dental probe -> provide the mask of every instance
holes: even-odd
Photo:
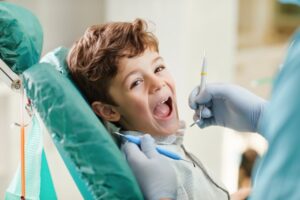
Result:
[[[205,51],[204,54],[202,62],[202,63],[201,80],[199,90],[197,95],[201,94],[205,89],[206,84],[207,72],[207,65]],[[202,105],[200,105],[199,110],[200,110],[199,115],[199,119],[192,123],[190,126],[191,127],[193,126],[201,120],[201,115],[204,108],[204,106]]]
[[[156,150],[161,154],[172,159],[177,160],[181,160],[192,163],[191,161],[183,159],[182,157],[177,154],[168,150],[164,149],[160,147],[156,147]],[[131,135],[127,135],[117,132],[113,132],[116,134],[123,137],[128,141],[133,143],[137,145],[140,145],[141,143],[141,139],[138,137]]]

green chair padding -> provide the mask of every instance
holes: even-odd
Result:
[[[10,3],[0,2],[0,57],[16,74],[20,74],[31,66],[35,64],[39,61],[42,49],[43,39],[43,35],[42,28],[38,20],[32,13],[25,9],[21,7]]]
[[[68,51],[66,48],[59,48],[48,54],[42,59],[41,63],[27,70],[23,74],[27,94],[32,101],[34,106],[40,114],[51,135],[60,150],[62,147],[65,155],[72,159],[83,180],[85,181],[95,197],[102,199],[140,199],[142,196],[134,178],[123,156],[118,148],[99,120],[73,84],[68,78],[68,72],[66,68],[65,58]]]
[[[65,62],[66,49],[59,49],[44,59],[43,63],[37,64],[40,58],[43,38],[42,30],[38,21],[35,16],[25,9],[8,3],[1,2],[0,5],[0,58],[16,73],[22,76],[24,87],[28,96],[31,100],[34,107],[43,121],[82,194],[85,199],[143,199],[142,195],[136,181],[123,156],[112,139],[84,99],[73,84],[68,77]],[[51,159],[49,162],[51,167]]]

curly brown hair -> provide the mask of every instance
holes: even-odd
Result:
[[[141,54],[148,48],[158,52],[158,41],[154,34],[148,31],[147,23],[141,19],[135,19],[132,23],[126,22],[115,22],[98,25],[94,25],[88,28],[80,39],[74,43],[68,55],[67,61],[71,76],[76,85],[86,98],[90,105],[95,101],[100,101],[107,104],[116,105],[116,104],[108,92],[111,80],[118,74],[118,63],[121,58],[124,57],[132,58]]]

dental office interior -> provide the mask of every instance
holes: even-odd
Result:
[[[206,0],[191,0],[185,1],[175,0],[154,0],[150,1],[142,0],[91,0],[87,1],[79,0],[12,0],[7,1],[27,8],[37,16],[41,23],[44,33],[44,43],[42,55],[60,46],[70,47],[74,41],[80,37],[88,26],[111,21],[131,21],[136,18],[142,18],[149,22],[149,27],[159,39],[160,54],[164,59],[176,82],[178,107],[180,118],[186,122],[187,126],[184,142],[187,149],[196,155],[213,174],[221,180],[231,193],[241,187],[250,184],[245,172],[242,163],[246,162],[252,168],[254,158],[258,158],[263,155],[267,148],[267,143],[260,135],[253,133],[241,133],[221,127],[212,127],[201,129],[196,126],[188,127],[193,121],[193,112],[188,105],[188,97],[193,88],[200,83],[201,64],[204,52],[207,60],[207,83],[216,82],[222,82],[238,84],[268,100],[272,86],[272,82],[284,58],[289,39],[294,31],[300,23],[300,9],[291,5],[282,5],[274,0],[230,0],[226,1]],[[20,120],[20,94],[13,91],[0,80],[0,196],[3,197],[18,167],[20,146],[19,127],[12,125]],[[81,195],[75,185],[55,147],[52,142],[50,135],[44,130],[44,146],[58,199],[82,199]],[[247,161],[243,161],[246,157]]]

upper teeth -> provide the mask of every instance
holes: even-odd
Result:
[[[167,100],[165,100],[161,102],[161,104],[165,103]]]

